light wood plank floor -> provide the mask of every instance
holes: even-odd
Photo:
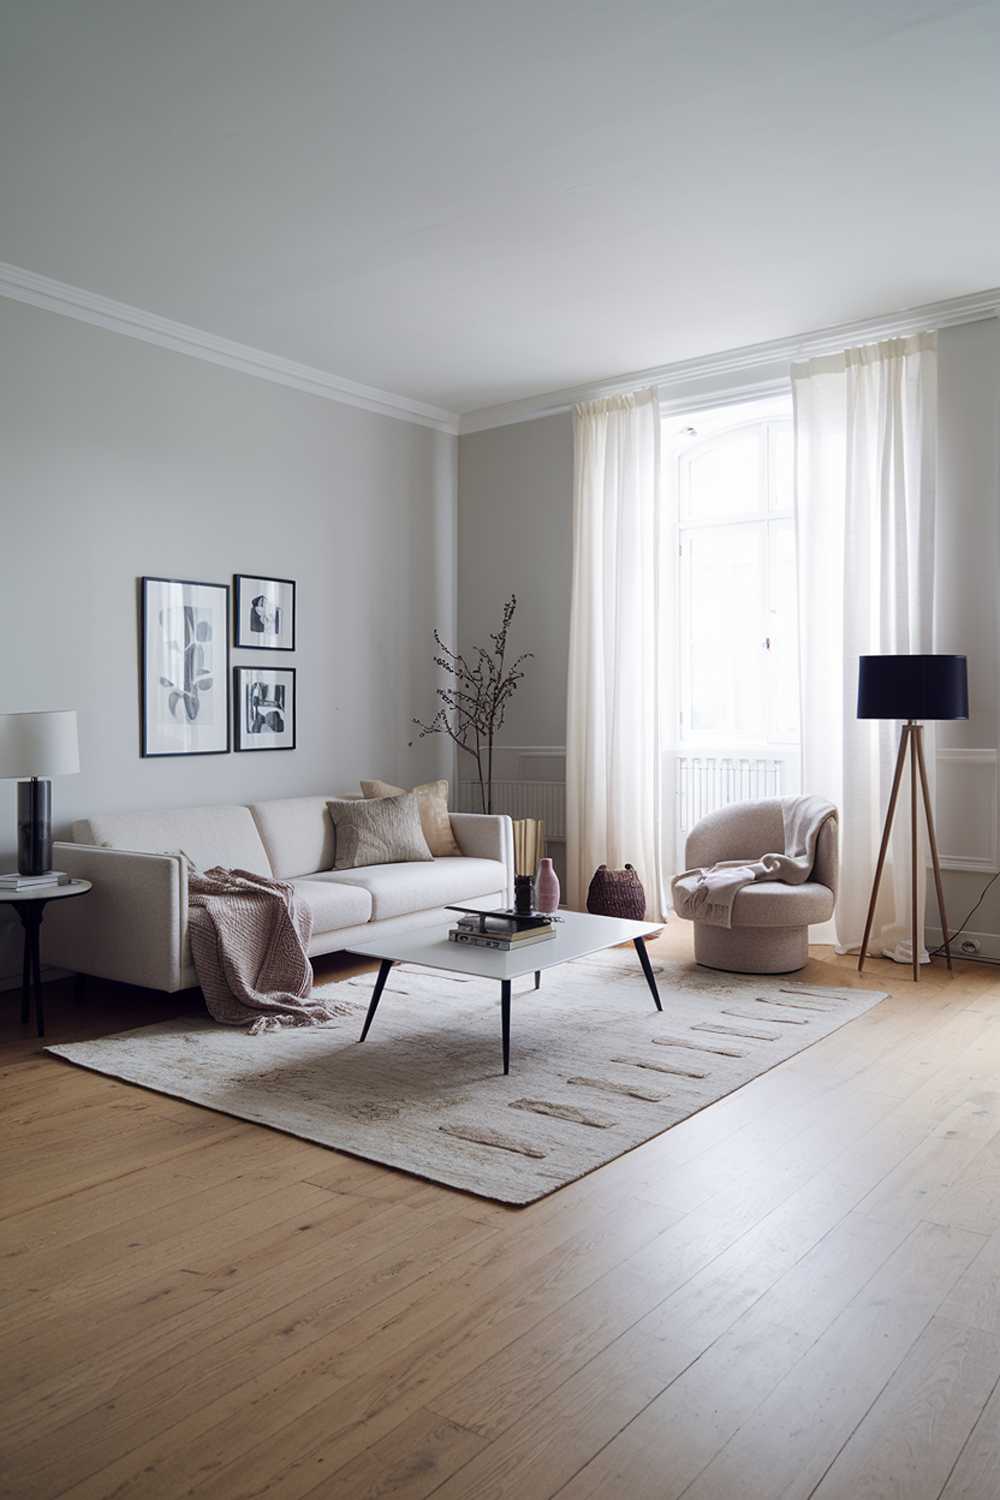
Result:
[[[927,969],[915,987],[902,967],[874,961],[865,982],[893,992],[883,1005],[696,1117],[531,1208],[507,1209],[82,1071],[45,1056],[17,1025],[15,995],[2,997],[3,1192],[0,1207],[2,1496],[33,1500],[187,1496],[549,1500],[781,1497],[997,1500],[1000,1486],[1000,973],[982,965]],[[68,982],[47,986],[50,1040],[105,1033],[196,1007],[194,996],[167,999],[95,983],[81,1000]],[[853,962],[818,948],[805,976],[816,983],[854,983]],[[688,958],[689,930],[679,922],[655,945],[661,954]],[[322,978],[353,971],[341,957],[323,962]]]

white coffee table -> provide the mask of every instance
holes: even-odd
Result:
[[[393,963],[405,962],[497,980],[500,984],[504,1074],[509,1073],[511,986],[513,980],[534,973],[535,989],[539,989],[543,970],[629,941],[633,943],[657,1009],[663,1010],[644,939],[662,930],[663,925],[571,912],[560,912],[556,937],[510,952],[453,943],[447,935],[453,922],[390,936],[351,946],[351,953],[382,960],[360,1041],[366,1040]]]

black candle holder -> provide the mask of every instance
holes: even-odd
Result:
[[[530,875],[516,875],[515,880],[515,911],[522,915],[530,915],[534,908],[534,881]]]

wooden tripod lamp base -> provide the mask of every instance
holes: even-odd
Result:
[[[862,719],[900,719],[904,720],[857,968],[862,974],[902,779],[909,758],[910,777],[911,913],[912,979],[918,982],[923,935],[918,926],[918,782],[925,816],[948,970],[952,965],[943,884],[923,747],[923,724],[917,720],[952,720],[969,718],[966,657],[934,654],[861,656],[860,661],[857,716]]]
[[[858,961],[858,972],[862,974],[900,788],[908,752],[910,764],[911,840],[911,939],[913,980],[918,982],[922,936],[918,929],[918,888],[917,783],[919,779],[931,853],[937,898],[944,938],[943,945],[948,969],[952,970],[952,964],[940,864],[923,748],[923,725],[909,721],[903,724],[891,791]]]

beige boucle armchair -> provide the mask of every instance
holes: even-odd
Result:
[[[694,922],[695,962],[708,967],[746,973],[787,973],[802,968],[808,960],[808,926],[826,921],[833,915],[837,893],[839,863],[837,814],[834,808],[819,833],[811,878],[803,884],[791,885],[773,881],[759,881],[742,889],[735,898],[730,928]],[[693,827],[686,841],[686,868],[708,867],[721,860],[744,859],[751,861],[785,848],[781,800],[772,799],[751,803],[735,804],[707,815]]]

